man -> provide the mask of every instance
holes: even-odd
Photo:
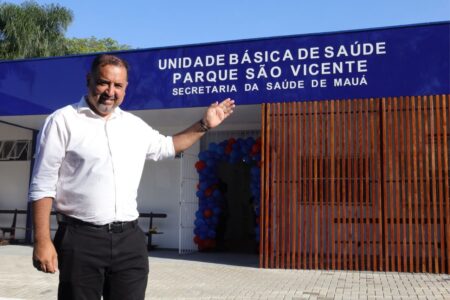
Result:
[[[171,137],[161,135],[136,116],[123,111],[119,107],[123,101],[128,82],[128,64],[118,57],[104,54],[95,58],[87,78],[88,93],[77,103],[58,110],[48,117],[40,133],[35,165],[30,190],[30,199],[33,203],[34,240],[33,263],[38,270],[48,273],[60,272],[58,299],[100,299],[102,295],[106,299],[143,299],[147,283],[148,261],[144,234],[137,225],[138,215],[136,197],[145,159],[158,160],[171,157],[191,146],[209,129],[217,126],[232,113],[235,105],[231,98],[209,106],[202,119],[183,131]],[[50,213],[53,206],[56,211],[59,224],[53,243],[50,236]]]

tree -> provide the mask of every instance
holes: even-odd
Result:
[[[127,45],[122,45],[118,43],[118,42],[111,38],[98,39],[94,37],[88,38],[74,38],[66,39],[66,54],[78,54],[100,52],[105,52],[121,50],[127,50],[131,47]]]
[[[65,33],[73,18],[72,11],[64,7],[54,4],[44,5],[40,5],[33,1],[28,1],[19,5],[8,3],[0,3],[0,59],[12,59],[56,56],[100,52],[105,52],[130,49],[130,46],[120,44],[111,38],[98,39],[94,37],[86,38],[66,38]]]
[[[65,43],[64,34],[73,19],[73,15],[70,9],[54,4],[44,5],[40,5],[33,1],[28,1],[19,5],[4,3],[0,4],[0,58],[6,59],[10,59],[40,57],[60,55],[65,52],[67,47]]]

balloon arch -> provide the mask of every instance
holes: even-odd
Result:
[[[259,242],[260,190],[261,149],[261,138],[249,137],[245,139],[240,138],[238,139],[231,138],[220,143],[210,143],[207,150],[200,152],[195,167],[199,175],[199,181],[196,194],[199,199],[199,207],[195,214],[196,216],[194,232],[195,236],[194,241],[198,246],[199,251],[210,250],[216,248],[216,238],[218,225],[224,206],[224,192],[221,188],[221,182],[217,175],[217,167],[219,162],[224,161],[233,164],[241,161],[251,166],[251,178],[250,187],[254,212],[256,217],[255,226],[256,241]]]

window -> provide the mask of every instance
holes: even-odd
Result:
[[[4,141],[0,141],[0,161],[26,161],[31,159],[31,140],[8,140]]]

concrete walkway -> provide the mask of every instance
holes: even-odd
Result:
[[[180,256],[174,251],[164,251],[160,250],[149,253],[150,275],[145,299],[450,299],[450,275],[399,273],[325,271],[285,270],[261,269],[257,267],[258,256],[254,255],[240,255],[221,253],[198,253]],[[0,246],[0,300],[13,299],[56,299],[58,275],[44,274],[35,270],[31,264],[32,247],[7,245],[9,246]]]

